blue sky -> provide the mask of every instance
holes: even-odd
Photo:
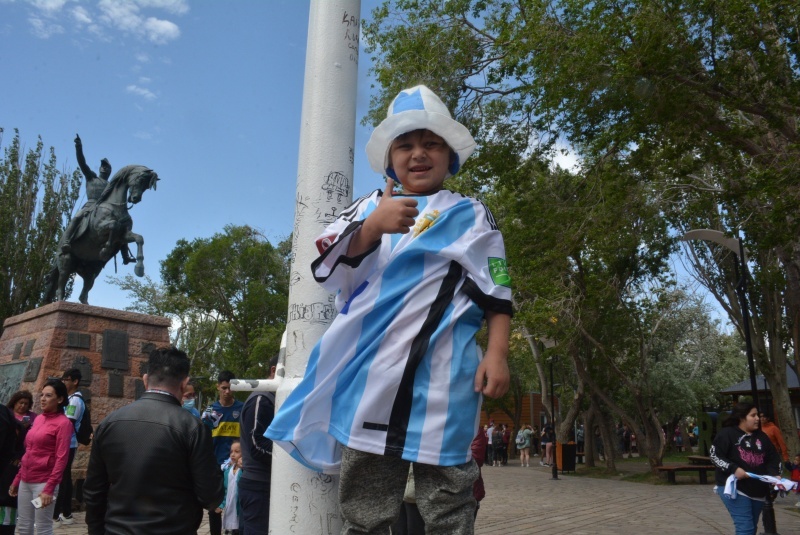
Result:
[[[7,145],[17,127],[24,145],[32,148],[40,134],[46,147],[54,146],[60,166],[77,168],[73,138],[79,132],[88,164],[96,171],[101,158],[108,158],[115,172],[127,164],[143,164],[157,171],[162,181],[132,211],[134,231],[145,236],[145,274],[157,279],[159,265],[180,238],[209,237],[228,224],[248,224],[263,231],[274,244],[292,231],[309,3],[303,0],[236,0],[222,1],[154,0],[0,0],[0,68],[4,74],[0,98],[0,127],[5,129],[2,147]],[[370,170],[363,150],[372,129],[357,125],[354,198],[383,185],[380,177]],[[90,294],[90,304],[123,309],[129,300],[122,291],[104,282],[114,269],[109,263]],[[362,50],[359,67],[358,122],[365,115],[369,98],[368,57]],[[367,18],[379,0],[362,0],[362,18]],[[132,266],[119,265],[119,275],[133,274]]]

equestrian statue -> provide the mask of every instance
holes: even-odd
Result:
[[[46,279],[45,303],[64,299],[66,284],[76,272],[84,281],[78,301],[88,304],[88,294],[107,261],[120,252],[124,264],[136,261],[134,272],[139,277],[144,275],[143,236],[132,232],[133,221],[127,210],[140,201],[145,190],[156,189],[158,175],[149,168],[139,165],[129,165],[122,168],[109,180],[111,166],[107,159],[101,160],[99,176],[89,168],[84,158],[81,139],[76,135],[75,143],[78,163],[86,179],[87,202],[70,221],[58,244],[56,261]],[[137,243],[137,256],[133,257],[128,246],[132,241]]]

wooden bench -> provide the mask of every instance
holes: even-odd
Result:
[[[584,459],[585,453],[581,451],[577,451],[576,454],[577,463],[579,464],[583,464],[584,463]]]
[[[689,455],[687,458],[691,464],[696,465],[711,465],[711,458],[706,456],[693,455]]]
[[[676,472],[698,472],[701,485],[702,484],[707,484],[708,481],[706,472],[710,471],[714,471],[715,467],[712,465],[673,465],[669,466],[661,466],[657,468],[659,471],[667,473],[668,481],[674,485],[676,482]]]

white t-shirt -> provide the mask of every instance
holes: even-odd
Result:
[[[65,415],[73,422],[74,426],[73,432],[70,445],[70,448],[78,448],[77,435],[85,408],[85,403],[80,392],[76,392],[68,397],[68,404],[65,408]]]
[[[238,483],[237,478],[239,471],[234,472],[232,467],[227,474],[227,488],[225,502],[225,506],[222,513],[222,528],[226,530],[239,530],[238,508],[237,506],[238,498]]]

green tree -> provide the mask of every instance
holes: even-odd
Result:
[[[171,343],[186,352],[191,359],[194,376],[202,376],[209,371],[205,363],[213,362],[215,353],[218,349],[217,342],[219,331],[220,318],[216,313],[203,310],[186,295],[175,292],[169,292],[163,283],[156,282],[146,276],[142,279],[131,275],[120,277],[107,277],[108,282],[126,292],[131,300],[125,310],[170,318],[172,322],[171,335]]]
[[[48,157],[44,153],[44,146],[40,136],[35,148],[25,152],[20,142],[19,132],[15,129],[11,144],[5,147],[0,162],[0,234],[5,242],[0,249],[0,294],[4,296],[0,301],[0,326],[5,318],[28,311],[41,303],[45,288],[45,277],[51,268],[59,238],[69,220],[80,192],[80,172],[58,171],[55,151],[51,146]],[[0,127],[0,145],[3,139],[3,129]]]
[[[223,369],[229,369],[239,376],[266,376],[265,366],[270,357],[277,352],[285,325],[288,306],[288,239],[275,247],[258,232],[249,226],[231,226],[209,238],[198,238],[192,241],[180,240],[161,265],[164,294],[171,299],[180,299],[174,313],[198,312],[206,315],[189,314],[187,318],[194,318],[196,333],[208,333],[211,322],[217,322],[213,344],[204,345],[204,365],[209,377]]]
[[[786,386],[785,365],[800,341],[800,189],[794,185],[800,147],[797,119],[800,108],[800,42],[797,38],[797,5],[782,0],[710,2],[706,0],[672,3],[661,0],[520,0],[454,0],[447,2],[400,0],[376,8],[371,22],[364,25],[365,37],[377,55],[374,70],[381,87],[370,108],[373,121],[400,87],[422,82],[441,92],[481,141],[481,153],[464,168],[480,177],[505,153],[509,161],[519,162],[521,156],[553,149],[559,139],[567,141],[582,155],[586,175],[625,176],[638,187],[649,185],[648,200],[670,223],[669,233],[703,226],[741,235],[750,251],[754,346],[758,366],[772,387],[779,422],[785,430],[794,427]],[[692,250],[700,278],[728,312],[733,323],[743,333],[741,312],[731,289],[734,283],[729,258],[695,243]],[[787,430],[786,440],[792,449],[800,449],[800,440]]]

